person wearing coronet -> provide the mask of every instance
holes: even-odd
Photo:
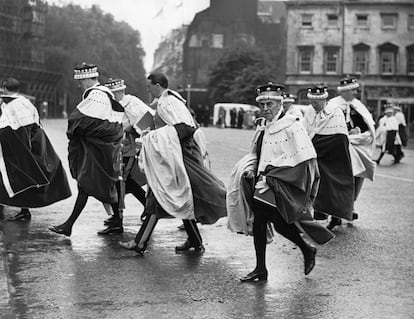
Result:
[[[331,215],[331,219],[327,227],[331,230],[342,223],[341,218],[351,221],[353,220],[354,192],[354,181],[349,147],[348,132],[343,112],[338,107],[331,110],[326,109],[328,94],[325,85],[318,85],[308,89],[307,97],[311,102],[312,107],[308,109],[304,116],[303,123],[314,146],[317,154],[318,165],[321,177],[319,189],[314,205],[315,212],[314,219],[326,219],[327,215]]]
[[[348,76],[339,82],[337,89],[340,95],[329,100],[326,107],[327,111],[339,108],[344,114],[348,130],[349,147],[350,151],[352,167],[354,179],[354,201],[356,201],[361,190],[365,178],[373,181],[376,166],[375,162],[372,158],[375,147],[375,123],[371,114],[366,107],[360,100],[356,98],[357,90],[360,85],[355,77]],[[354,211],[353,216],[353,220],[358,218],[358,214]]]
[[[257,101],[263,117],[257,121],[257,128],[251,144],[250,152],[237,163],[232,173],[232,181],[227,193],[228,223],[229,229],[235,232],[253,235],[256,258],[256,266],[254,270],[239,280],[243,282],[260,281],[267,280],[268,274],[266,266],[266,248],[269,234],[268,223],[272,223],[277,232],[298,246],[303,254],[305,275],[309,274],[315,266],[316,249],[302,238],[301,232],[305,233],[319,244],[326,243],[335,236],[324,227],[313,221],[311,213],[312,209],[312,203],[318,188],[319,176],[315,149],[298,117],[291,114],[284,114],[282,106],[282,93],[284,89],[282,85],[270,83],[257,88]]]
[[[122,218],[118,210],[119,194],[117,186],[121,176],[121,142],[123,135],[122,121],[124,108],[116,101],[110,89],[100,84],[98,80],[99,73],[96,65],[84,63],[74,70],[74,79],[78,81],[80,86],[83,90],[82,100],[75,108],[68,119],[67,136],[69,140],[68,151],[69,168],[73,178],[77,180],[78,194],[70,217],[62,224],[48,228],[55,233],[71,236],[73,225],[85,207],[89,196],[92,196],[103,203],[111,204],[114,214],[114,224],[118,226],[118,233],[123,233]]]
[[[201,151],[195,136],[197,129],[196,124],[182,97],[176,92],[168,89],[168,80],[164,74],[158,73],[151,73],[147,79],[147,87],[152,96],[158,99],[154,120],[156,129],[149,132],[142,137],[142,146],[139,158],[140,167],[144,170],[149,188],[145,209],[145,219],[134,240],[119,243],[121,246],[127,249],[135,250],[138,254],[143,255],[153,230],[159,219],[175,217],[182,219],[188,236],[184,244],[174,248],[177,253],[189,252],[196,253],[204,253],[204,248],[202,238],[196,223],[196,219],[203,224],[213,224],[220,218],[226,216],[225,193],[225,185],[204,166]]]
[[[19,93],[20,83],[17,79],[9,78],[2,82],[1,87],[3,92],[1,98],[3,102],[1,106],[0,131],[0,204],[22,208],[20,212],[14,216],[8,218],[9,221],[22,221],[31,219],[30,208],[44,207],[71,196],[70,188],[60,159],[56,153],[40,123],[37,109],[29,100]]]
[[[139,148],[135,141],[135,139],[140,137],[144,130],[153,128],[153,117],[154,111],[137,97],[129,94],[125,94],[126,86],[123,79],[114,79],[110,78],[105,84],[111,91],[114,95],[115,100],[119,102],[124,109],[123,124],[124,135],[122,141],[122,180],[119,181],[120,201],[118,204],[118,211],[124,209],[124,195],[130,193],[145,207],[146,194],[142,187],[146,182],[145,176],[138,166],[137,153],[139,152]],[[107,234],[118,233],[120,226],[116,223],[116,219],[113,215],[103,222],[108,227],[98,233],[102,234]],[[105,210],[113,212],[109,204],[105,204]]]

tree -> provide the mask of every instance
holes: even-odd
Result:
[[[55,5],[49,6],[46,22],[45,56],[48,70],[62,74],[62,78],[58,86],[59,93],[68,92],[69,108],[73,107],[79,101],[81,91],[77,88],[77,84],[73,79],[73,70],[75,66],[84,62],[98,64],[101,82],[106,81],[109,77],[125,79],[128,93],[136,95],[145,100],[147,100],[145,72],[142,61],[145,54],[141,46],[140,33],[132,28],[125,22],[117,22],[111,14],[105,14],[97,5],[87,9],[83,9],[79,6],[71,4],[61,7]]]
[[[221,102],[230,102],[251,104],[255,104],[255,100],[256,94],[255,87],[271,82],[277,83],[283,81],[283,74],[279,71],[277,63],[272,62],[273,58],[260,48],[245,45],[231,48],[225,51],[215,64],[211,68],[209,82],[209,97],[212,103]]]

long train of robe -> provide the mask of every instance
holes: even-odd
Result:
[[[183,203],[177,209],[182,212],[178,215],[162,207],[161,203],[168,201],[174,201],[176,191],[180,193],[184,190],[170,191],[166,189],[162,192],[153,193],[153,189],[157,186],[156,178],[151,177],[155,174],[148,173],[149,166],[144,164],[149,185],[151,189],[147,197],[147,202],[145,210],[146,214],[155,214],[160,218],[177,217],[181,215],[193,215],[195,219],[199,221],[203,224],[214,224],[219,218],[227,216],[226,207],[226,190],[224,184],[207,169],[205,168],[200,150],[193,138],[195,128],[184,124],[176,124],[174,131],[178,138],[181,149],[183,162],[185,169],[191,188],[191,198],[193,206],[187,201]],[[171,154],[169,155],[159,148],[158,154],[165,162],[173,160]],[[167,126],[157,130],[167,130]],[[162,158],[164,153],[169,158]],[[161,197],[163,192],[165,199]],[[165,194],[166,190],[170,194]],[[169,136],[174,139],[175,136]],[[157,147],[152,150],[157,150]],[[172,207],[175,205],[168,205]],[[171,166],[175,167],[175,164]]]
[[[36,123],[18,127],[17,129],[12,129],[9,125],[0,129],[0,170],[1,174],[0,193],[0,203],[5,205],[30,208],[43,207],[67,198],[71,196],[71,193],[66,174],[63,168],[60,160],[43,129]]]
[[[321,179],[318,194],[314,203],[314,208],[322,212],[341,218],[352,220],[354,185],[352,166],[350,157],[348,139],[346,135],[342,134],[323,135],[317,134],[311,139],[318,155],[317,157]]]
[[[76,108],[69,117],[68,124],[67,135],[69,139],[68,156],[70,171],[73,178],[76,179],[79,187],[90,196],[94,197],[100,201],[106,203],[114,203],[118,201],[118,193],[116,188],[116,184],[119,180],[121,173],[121,140],[123,135],[122,124],[117,122],[112,122],[107,119],[102,119],[89,116],[82,113]]]

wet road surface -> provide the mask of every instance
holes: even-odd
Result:
[[[212,226],[199,226],[207,249],[202,256],[174,253],[174,247],[185,240],[185,232],[177,230],[180,220],[161,220],[155,229],[148,253],[141,257],[118,246],[117,241],[133,238],[140,224],[139,216],[143,208],[131,195],[127,196],[125,218],[126,231],[123,235],[99,236],[95,233],[103,227],[103,220],[107,217],[101,204],[91,197],[85,210],[75,225],[70,238],[50,232],[47,227],[63,222],[70,213],[76,194],[69,199],[41,209],[33,209],[31,222],[1,222],[3,237],[1,251],[8,285],[0,280],[0,288],[7,286],[7,293],[0,294],[0,310],[3,318],[413,318],[414,308],[414,237],[414,151],[407,150],[402,165],[391,166],[391,158],[384,157],[383,164],[378,168],[375,183],[366,182],[356,207],[360,217],[352,226],[345,224],[335,230],[336,238],[324,246],[318,246],[317,263],[311,274],[304,277],[302,256],[299,249],[278,234],[268,248],[268,260],[269,280],[265,283],[240,283],[238,279],[254,268],[255,262],[252,238],[231,233],[227,228],[225,219]],[[246,153],[252,131],[205,128],[214,171],[227,185],[232,165]],[[62,120],[45,121],[45,127],[53,144],[67,168],[65,129],[66,122]],[[5,216],[17,213],[17,208],[6,208]]]

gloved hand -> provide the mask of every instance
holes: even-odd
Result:
[[[261,194],[265,192],[270,189],[267,183],[266,182],[266,177],[264,176],[256,183],[255,187],[258,191]]]

